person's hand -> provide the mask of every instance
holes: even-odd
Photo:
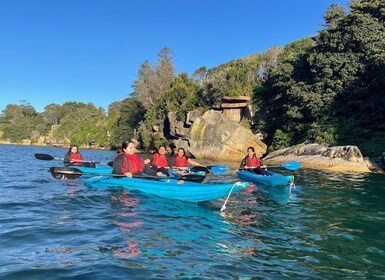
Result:
[[[161,172],[157,172],[156,175],[159,176],[163,176],[163,173]]]
[[[127,172],[123,174],[126,176],[132,178],[133,176],[131,172]]]
[[[250,167],[249,166],[245,166],[244,169],[249,169]]]

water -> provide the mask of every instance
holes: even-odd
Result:
[[[276,191],[271,193],[254,185],[232,195],[224,213],[219,212],[224,199],[197,204],[168,200],[136,192],[86,188],[80,180],[55,180],[48,171],[48,167],[60,165],[60,161],[39,161],[34,158],[34,153],[44,153],[63,158],[67,149],[56,148],[0,145],[0,279],[251,279],[385,279],[384,241],[385,237],[385,176],[372,174],[343,174],[300,169],[294,173],[297,187],[289,194]],[[85,159],[107,162],[113,158],[113,152],[107,151],[81,150]],[[212,179],[227,181],[235,179],[235,173],[231,172],[225,176],[218,176]],[[274,169],[283,173],[284,169]]]

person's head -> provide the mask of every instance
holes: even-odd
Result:
[[[255,149],[252,147],[248,147],[247,151],[247,155],[251,157],[255,155]]]
[[[185,152],[184,148],[179,148],[177,154],[179,156],[185,156]]]
[[[68,152],[71,153],[69,152],[76,153],[78,152],[78,146],[76,145],[71,145]]]
[[[166,149],[165,145],[160,145],[158,149],[158,153],[161,155],[165,155],[166,153]]]
[[[167,153],[171,155],[175,155],[176,151],[176,145],[172,142],[171,141],[167,147],[166,146],[167,152]]]
[[[124,153],[132,155],[135,154],[136,149],[135,147],[135,143],[133,141],[127,140],[123,142],[122,145],[121,149]]]

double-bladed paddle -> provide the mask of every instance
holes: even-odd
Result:
[[[294,171],[295,170],[299,169],[301,165],[301,163],[296,161],[294,162],[289,162],[281,164],[282,165],[268,166],[269,167],[282,167],[288,170]],[[239,170],[248,170],[245,168],[239,168]],[[251,166],[250,168],[252,168]]]
[[[38,153],[34,155],[36,159],[41,160],[49,160],[47,161],[53,160],[57,160],[64,161],[64,158],[57,158],[52,156],[48,154],[42,154]],[[77,162],[93,163],[98,164],[103,164],[108,165],[112,167],[113,163],[112,161],[107,163],[103,163],[95,161],[88,161],[82,160]]]
[[[229,167],[225,166],[205,166],[207,167],[201,166],[194,166],[190,168],[191,171],[196,172],[200,171],[204,171],[206,174],[210,172],[210,171],[215,174],[219,174],[226,173],[228,170],[229,172]]]
[[[126,175],[118,174],[101,174],[89,172],[82,172],[81,170],[74,167],[50,167],[50,171],[53,177],[57,179],[76,179],[84,175],[110,176],[117,177],[126,177]],[[168,177],[154,176],[148,175],[142,174],[144,175],[134,175],[133,178],[144,179],[162,180],[167,179],[185,180],[188,181],[200,183],[204,180],[205,176],[200,175],[190,174],[183,175],[176,177],[172,176]]]

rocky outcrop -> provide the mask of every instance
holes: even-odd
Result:
[[[275,151],[266,156],[262,161],[266,164],[278,164],[290,161],[301,161],[301,167],[344,172],[370,172],[370,171],[359,149],[355,146],[343,146],[327,147],[317,144],[304,144]]]
[[[385,173],[385,151],[381,156],[373,158],[369,158],[365,157],[364,159],[369,169],[374,172],[379,173]]]
[[[213,110],[209,110],[200,117],[196,119],[191,128],[189,138],[190,146],[188,150],[192,154],[198,159],[207,159],[217,161],[240,161],[245,155],[246,151],[249,146],[253,146],[256,150],[257,156],[261,157],[266,152],[267,146],[261,140],[250,131],[239,124],[227,118],[221,113]]]

